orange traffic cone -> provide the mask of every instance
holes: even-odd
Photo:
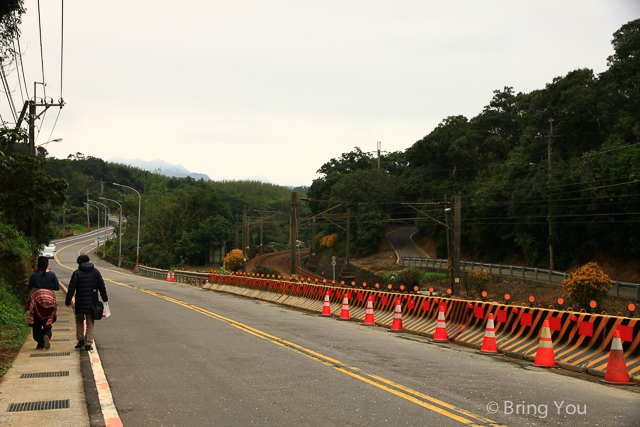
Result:
[[[346,296],[343,300],[342,308],[340,318],[339,316],[338,320],[350,320],[349,311],[349,304],[348,299]]]
[[[170,282],[171,280],[171,271],[169,270],[167,274],[166,281]]]
[[[331,314],[330,299],[329,292],[328,290],[325,296],[323,307],[323,310],[320,316],[324,316],[329,317],[333,314]]]
[[[432,341],[441,342],[448,342],[446,330],[445,315],[445,309],[443,305],[439,305],[439,311],[438,318],[436,324],[436,328],[434,337]]]
[[[397,297],[395,307],[394,318],[390,332],[403,332],[402,319],[402,310],[401,299]]]
[[[372,297],[369,297],[366,310],[364,323],[362,324],[365,326],[375,326]]]
[[[497,345],[495,336],[494,321],[493,314],[489,312],[488,316],[486,329],[483,342],[482,347],[479,353],[497,355]]]
[[[627,369],[624,353],[620,336],[620,332],[616,330],[613,338],[609,357],[605,375],[603,382],[618,385],[634,385],[630,381]]]
[[[535,366],[544,367],[556,367],[551,335],[549,320],[544,320],[538,347],[534,363]]]

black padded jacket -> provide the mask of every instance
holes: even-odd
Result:
[[[88,262],[79,265],[78,269],[74,271],[70,280],[68,291],[66,296],[65,305],[71,305],[71,301],[75,293],[75,314],[90,314],[93,304],[93,294],[94,280],[103,302],[107,302],[108,298],[104,281],[100,273],[92,263]]]

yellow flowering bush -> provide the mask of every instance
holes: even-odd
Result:
[[[480,270],[476,271],[477,270],[470,271],[467,275],[467,279],[465,285],[467,295],[470,295],[471,291],[475,289],[479,296],[486,289],[490,279],[488,272],[481,266]]]
[[[319,244],[322,247],[326,248],[330,248],[332,247],[338,242],[338,238],[337,234],[329,234],[331,235],[323,236]]]
[[[243,255],[242,250],[238,249],[234,249],[227,254],[224,259],[224,263],[226,271],[236,271],[241,269],[243,264]]]
[[[569,293],[572,299],[577,303],[581,304],[583,308],[587,308],[591,299],[600,302],[607,295],[612,286],[611,279],[600,268],[595,262],[590,262],[576,270],[576,272],[570,273],[569,277],[562,282],[563,289]]]

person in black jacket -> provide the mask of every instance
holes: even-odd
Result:
[[[94,286],[99,292],[103,302],[107,302],[108,298],[104,281],[100,273],[94,266],[87,255],[80,255],[77,259],[79,268],[73,272],[69,285],[65,303],[67,307],[71,306],[72,299],[75,293],[75,304],[76,334],[78,342],[75,348],[81,348],[84,346],[85,350],[92,350],[93,341],[94,321],[92,314],[91,314],[94,301]],[[84,326],[86,320],[86,333]]]

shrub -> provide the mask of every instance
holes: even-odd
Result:
[[[0,279],[0,347],[10,348],[19,347],[23,344],[25,338],[29,331],[26,321],[26,314],[24,306],[12,292],[7,283],[2,279]]]
[[[465,288],[468,296],[470,295],[472,290],[475,290],[479,296],[481,295],[484,290],[486,290],[490,277],[486,270],[481,266],[480,270],[476,271],[477,270],[470,271],[467,275],[467,279],[465,282]]]
[[[570,273],[569,277],[562,282],[563,289],[568,292],[573,300],[584,308],[588,308],[590,300],[594,300],[599,302],[606,297],[612,285],[611,280],[607,275],[603,273],[599,266],[594,262],[590,262],[576,270],[575,272]]]
[[[241,269],[243,265],[243,255],[242,250],[238,249],[234,249],[227,254],[224,259],[224,268],[228,271],[237,271]]]
[[[415,287],[420,285],[421,273],[418,269],[414,268],[408,268],[403,270],[398,271],[390,277],[391,284],[394,285],[394,290],[410,291],[413,292]],[[404,286],[404,289],[401,289],[401,286]]]
[[[277,275],[275,276],[281,275],[281,273],[268,267],[269,266],[262,265],[258,265],[252,272],[252,273],[259,274],[264,274],[265,276],[270,275]]]
[[[322,237],[319,243],[320,246],[326,248],[330,248],[334,246],[338,241],[338,237],[337,234],[332,234]]]

